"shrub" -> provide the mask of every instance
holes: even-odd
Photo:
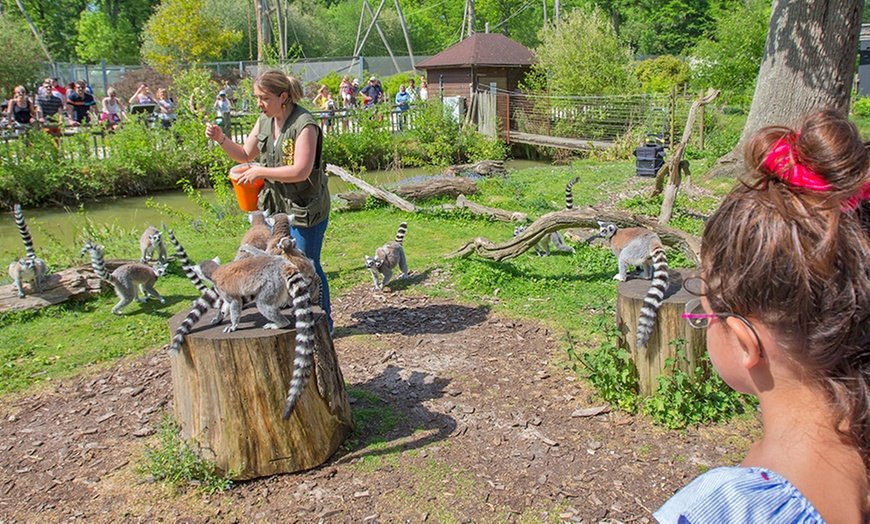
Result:
[[[676,87],[680,87],[689,81],[690,71],[688,64],[680,58],[669,55],[664,55],[657,58],[644,60],[638,63],[635,69],[635,75],[640,82],[644,92],[665,93]]]
[[[870,97],[859,97],[852,106],[852,110],[853,114],[863,117],[870,117]]]

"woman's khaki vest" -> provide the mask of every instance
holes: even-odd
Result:
[[[272,214],[282,212],[295,216],[291,225],[302,228],[308,228],[316,225],[328,217],[330,206],[330,198],[327,179],[321,157],[322,145],[322,133],[312,114],[295,103],[293,109],[284,124],[275,142],[272,138],[273,123],[271,118],[261,115],[258,121],[258,136],[259,160],[262,165],[269,167],[275,167],[292,164],[295,141],[306,125],[314,125],[317,132],[315,159],[311,173],[307,179],[299,182],[291,183],[278,182],[267,179],[258,199],[258,208]]]

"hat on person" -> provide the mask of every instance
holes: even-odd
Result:
[[[354,78],[352,82],[352,84],[359,84],[359,80],[358,78]]]
[[[219,96],[226,96],[226,92],[223,90],[222,89],[219,93]]]
[[[371,77],[370,77],[369,81],[372,82],[377,81],[377,78],[373,76]]]

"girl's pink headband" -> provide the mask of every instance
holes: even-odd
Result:
[[[805,188],[814,191],[828,191],[833,188],[823,177],[799,163],[795,158],[792,140],[782,138],[775,143],[764,164],[773,174],[783,181],[795,187]],[[855,210],[860,202],[870,198],[870,181],[862,187],[858,194],[843,201],[841,207],[843,211],[850,211]]]

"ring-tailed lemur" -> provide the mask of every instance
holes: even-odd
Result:
[[[240,246],[250,245],[263,250],[267,249],[268,240],[272,237],[272,233],[266,221],[265,215],[263,211],[256,211],[248,214],[248,219],[251,225],[243,237]],[[237,255],[237,261],[240,256],[246,256],[240,251]]]
[[[168,229],[167,233],[176,250],[175,255],[176,259],[180,262],[187,278],[191,281],[200,293],[204,295],[210,288],[206,285],[194,269],[194,265],[188,256],[185,249],[177,239],[172,229]],[[217,264],[219,264],[219,260],[217,260]]]
[[[387,243],[376,250],[374,257],[365,256],[365,266],[369,268],[374,282],[374,290],[382,290],[389,282],[392,276],[392,270],[398,266],[404,274],[399,278],[406,279],[409,275],[403,244],[403,240],[407,230],[407,222],[402,222],[398,228],[395,240]],[[379,282],[379,274],[383,274],[383,282]]]
[[[549,244],[552,242],[555,248],[564,252],[575,253],[575,249],[565,243],[564,239],[559,231],[555,231],[545,236],[533,247],[539,256],[550,256],[550,250]],[[573,193],[572,189],[573,185],[579,181],[579,178],[575,178],[567,183],[565,190],[565,202],[567,211],[573,209]],[[514,230],[514,237],[518,236],[527,229],[527,226],[517,226]]]
[[[653,330],[657,312],[661,306],[669,281],[668,265],[665,250],[660,238],[652,231],[639,227],[620,229],[613,223],[599,221],[600,236],[608,239],[613,252],[618,257],[618,273],[613,278],[619,281],[625,281],[629,267],[642,266],[644,278],[651,279],[650,287],[645,297],[638,322],[637,335],[637,347],[645,347]]]
[[[215,307],[219,297],[229,304],[232,324],[223,330],[229,333],[237,328],[242,301],[252,296],[261,314],[271,321],[263,329],[288,327],[290,323],[279,310],[285,303],[292,302],[296,334],[294,367],[283,414],[284,420],[288,420],[310,377],[314,348],[314,317],[312,309],[309,283],[293,263],[282,257],[267,255],[250,257],[215,268],[209,275],[215,286],[215,291],[208,290],[203,297],[197,299],[188,315],[175,332],[169,349],[172,354],[179,350],[184,339],[209,307]]]
[[[82,250],[81,254],[90,253],[93,269],[100,279],[112,284],[120,301],[112,308],[112,313],[121,315],[121,309],[135,300],[143,303],[147,301],[147,297],[152,296],[158,299],[163,305],[166,301],[153,287],[157,279],[165,274],[166,266],[158,264],[154,267],[139,263],[130,263],[122,265],[109,274],[103,256],[103,247],[88,241]],[[143,296],[139,298],[139,290]]]
[[[145,264],[153,260],[155,252],[158,254],[158,264],[162,265],[166,265],[168,259],[166,250],[161,231],[154,226],[149,226],[143,233],[140,238],[140,246],[141,256],[140,263]]]
[[[26,257],[13,262],[9,265],[8,272],[10,276],[13,280],[17,288],[19,298],[25,298],[23,286],[23,282],[31,282],[38,293],[42,293],[44,280],[48,273],[46,264],[43,260],[37,257],[34,248],[32,238],[25,220],[20,204],[15,204],[13,208],[13,213],[15,221],[26,250]]]
[[[252,256],[264,255],[281,256],[293,263],[299,270],[303,277],[310,282],[311,290],[311,299],[313,304],[319,304],[322,283],[320,277],[316,272],[313,261],[309,258],[300,250],[296,246],[296,241],[289,234],[289,227],[287,227],[288,232],[285,236],[270,239],[268,248],[264,251],[258,249],[252,246],[246,245],[241,246],[240,251],[246,251]],[[281,214],[276,215],[278,218]]]

